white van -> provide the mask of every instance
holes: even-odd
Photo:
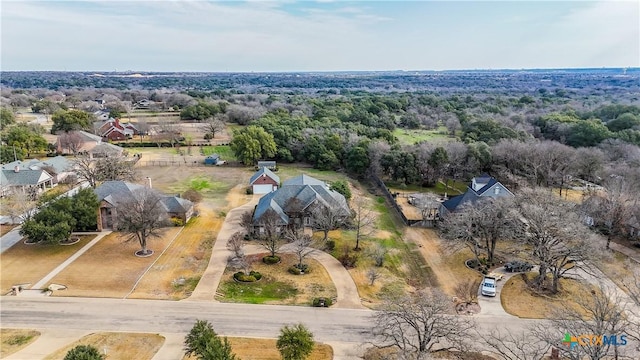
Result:
[[[496,279],[493,277],[484,277],[482,284],[481,290],[481,294],[485,296],[489,296],[494,297],[496,296]]]

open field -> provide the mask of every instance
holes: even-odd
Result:
[[[241,360],[280,360],[281,356],[276,346],[277,339],[250,338],[238,337],[227,337],[232,348],[233,353]],[[333,349],[329,345],[316,342],[314,349],[306,360],[329,360],[333,359]],[[197,360],[196,356],[185,357],[181,360]]]
[[[45,360],[60,360],[64,358],[67,352],[76,346],[81,345],[91,345],[95,347],[102,353],[106,350],[108,360],[129,360],[133,359],[140,360],[150,360],[158,351],[166,339],[158,334],[138,333],[116,333],[105,332],[91,334],[84,337],[75,342],[55,351],[45,358]]]
[[[259,272],[264,276],[261,280],[254,283],[240,283],[233,281],[232,274],[237,271],[226,268],[218,290],[220,296],[215,298],[221,301],[232,302],[243,302],[261,304],[310,305],[313,297],[322,297],[335,299],[337,295],[336,289],[324,267],[316,260],[309,258],[305,259],[304,263],[308,264],[311,270],[308,274],[300,275],[295,275],[288,273],[287,269],[298,262],[294,254],[281,254],[281,263],[270,265],[264,264],[261,260],[267,253],[247,256],[252,264],[251,269]]]
[[[0,346],[0,358],[6,357],[24,348],[37,339],[40,335],[39,331],[22,329],[5,329],[3,327],[0,331],[0,337],[1,341]]]
[[[39,244],[27,245],[22,241],[19,242],[0,255],[1,291],[2,295],[8,293],[13,285],[28,283],[32,285],[39,281],[60,264],[88,243],[96,235],[90,235],[86,236],[81,236],[80,241],[72,245],[43,245]]]
[[[62,284],[67,286],[66,290],[54,292],[52,296],[75,296],[123,298],[131,291],[138,278],[144,274],[146,270],[161,254],[181,229],[177,227],[164,228],[162,238],[148,239],[148,248],[155,251],[152,256],[141,258],[135,256],[134,252],[141,248],[137,241],[126,241],[127,238],[118,233],[112,233],[104,238],[53,278],[50,283]]]
[[[450,141],[454,139],[448,136],[446,127],[442,126],[438,128],[433,130],[417,129],[407,129],[397,128],[393,131],[393,135],[397,137],[401,144],[412,145],[424,141]]]
[[[591,292],[594,288],[592,286],[580,281],[572,279],[560,279],[560,293],[553,296],[547,296],[536,294],[531,290],[527,286],[523,279],[523,275],[531,279],[538,274],[534,272],[512,277],[507,281],[501,292],[501,302],[506,312],[512,315],[523,318],[540,319],[547,318],[552,315],[554,310],[571,308],[581,312],[581,307],[575,303],[575,299],[580,297],[587,298],[592,297]]]
[[[278,164],[278,170],[275,174],[279,176],[282,181],[304,174],[311,176],[319,180],[330,182],[341,180],[351,181],[346,174],[333,171],[328,171],[315,169],[305,164]]]
[[[585,194],[583,191],[581,191],[570,189],[563,189],[562,192],[562,199],[579,204],[581,204],[584,198]],[[556,188],[552,190],[554,194],[555,194],[559,196],[560,194],[560,190]]]

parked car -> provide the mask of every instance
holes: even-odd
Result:
[[[481,293],[482,295],[487,296],[495,297],[496,295],[496,278],[485,276],[482,283]]]
[[[510,272],[526,272],[530,271],[533,267],[533,265],[525,261],[521,261],[518,260],[509,262],[504,265],[505,271]]]

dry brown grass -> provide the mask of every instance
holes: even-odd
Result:
[[[408,203],[408,197],[396,197],[396,201],[402,210],[403,214],[410,220],[422,220],[423,218],[421,210],[411,204]]]
[[[0,237],[3,236],[12,230],[16,227],[18,226],[16,225],[0,225]]]
[[[128,294],[137,280],[158,257],[180,230],[181,228],[173,227],[163,229],[163,237],[150,239],[147,247],[155,251],[152,256],[143,258],[136,257],[133,253],[141,248],[137,241],[128,241],[119,233],[113,233],[105,237],[51,280],[51,283],[67,285],[67,290],[56,292],[52,295],[69,296],[108,297],[121,298]]]
[[[295,296],[280,300],[276,300],[265,302],[265,304],[306,305],[311,304],[313,298],[318,297],[322,297],[335,299],[337,296],[337,290],[325,268],[317,260],[310,258],[305,258],[304,263],[309,265],[311,271],[303,275],[294,275],[289,273],[287,269],[298,262],[295,254],[278,254],[281,258],[281,263],[270,265],[265,264],[260,260],[268,253],[262,253],[248,256],[249,260],[252,264],[251,269],[260,272],[263,276],[261,282],[271,279],[289,284],[298,290]],[[224,273],[222,282],[233,282],[232,274],[237,271],[226,268]],[[224,299],[216,297],[220,300],[224,301]]]
[[[62,262],[71,256],[89,242],[96,235],[82,236],[78,243],[71,245],[44,245],[38,244],[26,245],[22,240],[0,255],[0,272],[2,275],[0,281],[2,294],[8,293],[11,289],[12,285],[28,283],[33,285],[54,269]]]
[[[211,249],[223,220],[209,208],[201,208],[199,217],[192,219],[166,251],[142,278],[135,290],[128,298],[163,299],[170,299],[174,300],[183,299],[190,295],[207,266],[211,255]],[[182,286],[179,281],[184,281]]]
[[[165,338],[157,334],[139,333],[123,333],[115,332],[113,333],[103,332],[88,335],[75,342],[57,350],[53,353],[47,356],[44,360],[54,360],[63,359],[67,352],[76,346],[81,345],[91,345],[97,348],[102,353],[106,347],[108,360],[129,360],[133,359],[140,360],[150,360],[157,352],[161,347],[164,342]]]
[[[276,346],[277,339],[248,338],[240,337],[228,337],[229,342],[235,355],[242,360],[280,360],[281,358]],[[316,345],[307,360],[329,360],[333,359],[333,351],[332,347],[326,344],[316,342]],[[183,360],[196,360],[196,356],[183,357]]]
[[[595,287],[580,281],[571,279],[561,279],[560,284],[561,290],[558,294],[551,296],[540,295],[530,290],[521,276],[514,276],[506,282],[501,292],[501,303],[506,312],[512,315],[523,318],[540,319],[550,318],[555,308],[567,309],[570,308],[580,312],[581,308],[573,299],[588,297],[592,297],[591,292]],[[526,274],[530,280],[537,275],[537,273],[530,273]]]
[[[24,348],[33,342],[40,336],[40,332],[34,330],[18,329],[0,329],[0,358],[6,357]]]
[[[481,278],[480,274],[466,267],[464,261],[473,257],[470,251],[466,249],[462,251],[452,254],[446,251],[442,240],[434,229],[418,228],[409,227],[405,229],[404,235],[405,241],[410,241],[418,245],[420,252],[435,275],[438,283],[438,287],[448,295],[454,296],[456,287],[460,284],[470,279]]]
[[[562,192],[562,199],[579,204],[582,203],[584,197],[584,193],[585,192],[576,190],[570,189],[563,189]],[[552,190],[554,194],[560,196],[560,189],[555,188]]]
[[[630,259],[624,254],[614,251],[608,256],[602,258],[594,264],[611,280],[621,289],[625,291],[627,290],[625,279],[632,279],[634,269],[638,269],[640,265]]]

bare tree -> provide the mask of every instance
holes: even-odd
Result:
[[[373,248],[369,249],[368,254],[374,261],[375,266],[378,267],[382,267],[384,263],[385,258],[388,252],[388,249],[382,245],[378,243],[373,247]]]
[[[624,178],[620,176],[610,176],[604,184],[605,191],[594,191],[589,194],[583,203],[583,207],[586,213],[593,218],[596,225],[605,226],[607,238],[606,249],[610,249],[610,243],[613,237],[620,235],[624,232],[626,223],[631,217],[634,199],[632,197],[632,188]]]
[[[393,347],[403,352],[404,355],[419,359],[427,355],[436,347],[440,349],[461,349],[464,342],[469,336],[473,323],[464,317],[450,315],[454,311],[449,297],[437,290],[424,291],[398,298],[391,298],[385,299],[380,311],[374,315],[374,323],[372,334],[378,347]]]
[[[375,215],[371,209],[369,208],[365,198],[359,197],[353,202],[354,206],[353,210],[354,214],[352,221],[354,227],[356,231],[356,244],[354,250],[360,250],[360,243],[361,239],[370,235],[375,231],[374,225],[375,223]]]
[[[37,211],[37,203],[29,192],[18,191],[18,192],[13,193],[7,197],[7,203],[3,206],[3,210],[9,215],[13,223],[21,223],[32,218]]]
[[[489,347],[494,351],[501,355],[505,360],[540,360],[544,359],[551,346],[546,341],[531,336],[529,331],[519,333],[515,333],[511,331],[501,331],[497,328],[487,331],[476,330],[477,335],[482,341],[482,343]]]
[[[241,215],[240,224],[242,228],[244,228],[247,234],[252,234],[254,226],[253,225],[253,215],[251,211],[246,211],[248,212],[245,212]]]
[[[315,251],[311,246],[313,245],[313,241],[312,237],[308,235],[292,229],[287,229],[285,232],[284,237],[292,244],[293,250],[296,255],[298,259],[298,263],[296,267],[301,270],[304,268],[303,262],[306,257]]]
[[[224,122],[221,119],[223,115],[217,113],[214,117],[206,119],[204,124],[204,128],[207,133],[211,134],[212,138],[215,138],[215,135],[218,134],[224,130],[226,126]]]
[[[461,125],[460,122],[457,117],[450,117],[450,118],[446,120],[445,125],[448,131],[450,136],[455,136],[455,132],[460,129],[461,129]]]
[[[481,284],[481,280],[477,278],[471,278],[459,283],[455,289],[455,293],[458,300],[468,305],[473,304],[478,302],[478,290]]]
[[[575,211],[576,205],[563,201],[545,189],[522,189],[516,198],[517,207],[522,227],[518,237],[531,249],[534,260],[539,266],[539,274],[536,278],[533,285],[538,289],[544,289],[548,274],[552,274],[552,282],[549,290],[553,293],[557,293],[559,282],[568,272],[580,268],[589,271],[588,260],[592,259],[597,255],[600,238],[591,233]]]
[[[366,275],[368,280],[369,280],[370,286],[373,286],[376,280],[380,278],[381,276],[380,272],[375,268],[371,268],[367,271]]]
[[[630,347],[620,347],[615,344],[623,341],[619,336],[624,333],[629,325],[627,305],[614,289],[601,283],[597,289],[588,294],[583,294],[573,298],[574,302],[578,304],[578,308],[557,307],[552,312],[551,326],[547,324],[539,324],[533,327],[530,334],[546,343],[559,349],[562,358],[581,360],[585,358],[596,360],[607,358],[636,358],[640,353],[630,354],[628,353],[636,351]],[[579,343],[572,347],[568,347],[562,343],[566,333],[576,336],[585,335],[607,336],[616,335],[615,343],[611,341],[603,341],[589,337],[577,339]]]
[[[242,258],[244,255],[244,245],[245,245],[243,236],[242,232],[235,232],[228,240],[226,245],[228,250],[232,251],[235,258]]]
[[[336,229],[343,225],[346,220],[345,214],[336,206],[319,206],[316,210],[312,212],[311,220],[313,229],[318,231],[322,231],[324,235],[322,240],[325,241],[328,239],[328,232],[332,230]]]
[[[68,150],[75,155],[80,151],[84,142],[82,137],[76,130],[71,132],[66,132],[61,134],[58,139],[61,147]]]
[[[268,209],[259,219],[258,224],[261,230],[258,237],[258,241],[265,249],[269,251],[271,257],[275,257],[277,253],[283,244],[282,233],[282,228],[286,225],[281,217],[272,209]]]
[[[97,176],[97,180],[102,181],[119,180],[126,181],[135,180],[136,174],[133,161],[128,161],[124,158],[116,156],[109,156],[95,159],[95,169]]]
[[[453,242],[458,247],[468,247],[473,253],[479,264],[481,252],[485,251],[488,264],[493,264],[497,241],[509,238],[513,235],[518,221],[510,210],[513,203],[510,198],[504,197],[495,199],[480,200],[474,203],[463,206],[460,210],[447,215],[442,223],[441,229],[444,238]]]
[[[118,230],[125,234],[129,235],[130,239],[136,239],[139,243],[142,249],[135,254],[144,255],[148,255],[153,252],[147,249],[147,240],[153,237],[159,237],[161,228],[167,225],[167,214],[161,201],[160,195],[153,190],[145,187],[134,190],[130,197],[117,199],[116,214],[116,225]]]
[[[93,159],[88,155],[81,155],[71,160],[73,170],[77,173],[78,177],[88,182],[91,187],[95,188],[99,179],[98,170]]]

